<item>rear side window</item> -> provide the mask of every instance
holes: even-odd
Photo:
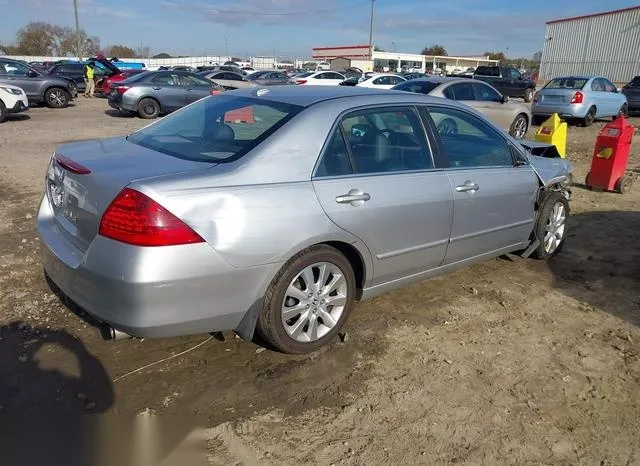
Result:
[[[170,86],[175,86],[179,85],[179,79],[177,75],[173,75],[168,73],[164,73],[154,76],[151,80],[152,83]]]
[[[436,83],[428,81],[417,81],[413,80],[400,83],[393,88],[394,90],[398,90],[416,93],[427,94],[439,86],[439,83]]]
[[[429,108],[430,115],[433,121],[451,168],[468,168],[513,166],[513,160],[510,147],[504,137],[496,130],[479,118],[469,113],[452,108],[434,106]]]
[[[179,111],[165,117],[157,122],[134,133],[127,138],[130,142],[182,159],[207,162],[226,162],[238,159],[264,140],[300,111],[303,107],[260,99],[227,96],[223,94],[214,98],[205,98]]]
[[[434,167],[420,119],[412,108],[386,108],[361,111],[350,114],[342,119],[325,152],[316,172],[316,176],[333,176],[355,174],[370,174],[427,169]],[[349,157],[349,164],[345,159],[345,152]]]
[[[499,67],[479,66],[476,71],[476,75],[486,76],[499,77]]]
[[[544,86],[544,89],[569,89],[576,90],[583,89],[588,80],[581,78],[566,77],[564,78],[557,78],[552,80]]]

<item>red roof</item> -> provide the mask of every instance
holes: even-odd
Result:
[[[550,24],[575,20],[601,16],[613,14],[640,9],[640,5],[636,6],[614,10],[593,14],[571,17],[566,18],[547,21],[546,24]]]

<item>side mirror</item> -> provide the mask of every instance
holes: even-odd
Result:
[[[620,88],[616,88],[615,92],[617,93],[621,93],[622,91],[622,89]]]
[[[501,98],[500,102],[503,104],[508,102],[509,101],[509,97],[505,95],[502,95]]]
[[[33,78],[38,77],[39,75],[36,71],[32,70],[29,70],[27,74],[28,77]]]

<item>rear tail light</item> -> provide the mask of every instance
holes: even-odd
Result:
[[[104,213],[100,223],[99,234],[105,237],[128,244],[140,246],[167,246],[200,243],[204,241],[198,234],[182,221],[159,204],[141,192],[126,187],[118,195],[109,206]]]
[[[55,158],[57,164],[64,169],[70,172],[75,174],[82,175],[90,174],[91,170],[76,162],[66,157],[60,155],[56,155]]]
[[[301,79],[300,80],[296,80],[295,83],[297,85],[302,85],[307,83],[307,80]]]
[[[119,86],[115,89],[118,94],[123,94],[131,87],[127,86]]]
[[[570,103],[573,104],[579,104],[583,103],[584,96],[582,92],[578,91],[576,91],[573,96]]]

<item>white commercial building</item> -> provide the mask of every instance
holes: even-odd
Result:
[[[497,64],[498,60],[491,60],[484,56],[434,56],[394,52],[370,51],[369,45],[357,45],[355,46],[317,47],[312,49],[312,56],[315,61],[325,61],[331,63],[335,69],[343,69],[350,66],[358,67],[366,71],[373,71],[371,70],[398,72],[407,70],[424,72],[438,70],[448,73],[456,71],[463,71],[469,68],[476,68],[481,65],[488,65]]]

